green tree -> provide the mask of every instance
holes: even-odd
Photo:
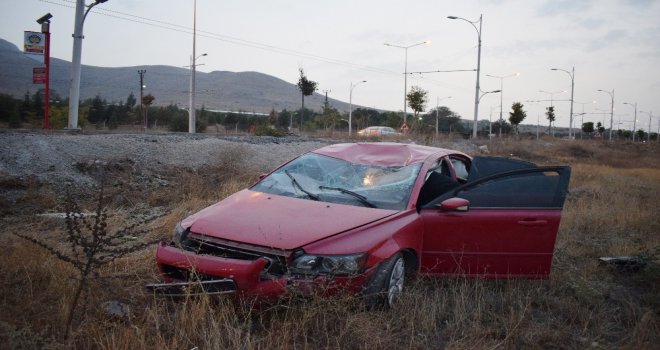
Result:
[[[304,111],[305,111],[304,102],[305,96],[310,96],[316,91],[318,83],[308,79],[305,74],[303,68],[299,68],[300,76],[297,85],[301,92],[302,98],[301,114],[300,125],[301,132],[303,127]]]
[[[413,86],[406,96],[408,104],[413,110],[415,119],[416,121],[418,118],[418,114],[425,109],[426,105],[428,101],[428,92],[420,87],[418,86]]]
[[[595,129],[594,128],[594,123],[592,122],[586,122],[582,124],[582,132],[587,133],[593,133]]]
[[[605,128],[602,124],[601,122],[597,122],[596,129],[597,130],[599,134],[603,135],[606,129]]]
[[[91,104],[88,115],[88,121],[93,124],[99,124],[105,122],[105,117],[106,113],[105,109],[106,101],[101,98],[100,94],[98,94],[91,100]]]
[[[556,118],[555,116],[554,107],[552,106],[546,108],[546,117],[549,121],[549,127],[548,132],[549,134],[553,134],[552,131],[552,125]]]
[[[523,109],[524,105],[519,102],[514,102],[512,105],[512,110],[509,114],[509,121],[513,127],[517,135],[519,133],[518,129],[518,125],[527,117],[526,113]]]

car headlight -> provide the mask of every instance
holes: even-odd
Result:
[[[180,222],[176,225],[174,232],[172,240],[176,245],[181,245],[184,240],[185,242],[187,236],[189,232],[189,229],[183,228]]]
[[[367,257],[367,253],[358,253],[360,254],[340,255],[315,255],[305,254],[295,258],[291,266],[291,272],[305,274],[322,274],[345,275],[357,274],[361,272]]]

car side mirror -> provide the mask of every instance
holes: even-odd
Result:
[[[450,211],[467,212],[469,209],[469,201],[462,198],[455,197],[446,200],[435,206],[444,211]]]

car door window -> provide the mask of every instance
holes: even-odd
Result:
[[[562,208],[567,190],[567,186],[570,169],[566,167],[545,167],[541,168],[518,170],[485,178],[457,189],[440,197],[439,201],[452,197],[457,197],[469,200],[470,208]]]
[[[435,198],[460,185],[452,176],[447,161],[444,159],[439,159],[434,166],[431,167],[427,174],[425,182],[421,189],[417,205],[422,206]]]

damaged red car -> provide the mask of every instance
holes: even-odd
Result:
[[[396,301],[407,282],[416,275],[547,279],[551,269],[554,246],[570,176],[570,168],[566,166],[537,166],[531,162],[495,157],[472,157],[457,151],[411,144],[391,143],[349,143],[330,145],[302,155],[280,166],[251,186],[179,222],[171,242],[160,242],[155,256],[164,281],[148,286],[153,292],[168,295],[198,294],[232,294],[263,299],[276,299],[289,293],[302,294],[348,292],[361,294],[371,305],[390,305]]]

